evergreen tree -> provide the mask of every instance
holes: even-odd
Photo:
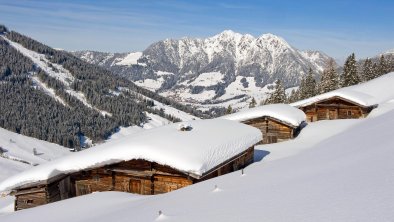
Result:
[[[226,114],[230,114],[233,113],[233,109],[232,109],[231,105],[229,105],[226,110]]]
[[[301,81],[301,83],[299,89],[299,99],[304,99],[312,97],[316,95],[316,81],[313,76],[313,72],[311,68],[310,67],[308,73]]]
[[[1,24],[0,25],[0,34],[7,32],[8,32],[8,31],[7,27]]]
[[[363,81],[368,81],[375,78],[375,74],[376,75],[373,68],[373,64],[371,59],[367,58],[364,62],[362,72],[362,77]]]
[[[353,52],[347,59],[344,65],[344,68],[343,73],[341,77],[341,87],[345,87],[358,84],[360,81],[360,79],[358,75],[357,70],[355,55]]]
[[[379,60],[378,68],[377,73],[377,77],[378,77],[382,75],[387,74],[389,71],[389,67],[388,63],[385,58],[382,54]]]
[[[275,81],[275,88],[274,90],[265,101],[265,104],[272,104],[281,103],[285,103],[287,98],[286,97],[285,89],[284,88],[280,80],[279,79]]]
[[[378,76],[379,70],[378,65],[375,61],[372,66],[373,76],[373,78],[375,78],[379,76],[379,74]]]
[[[288,98],[288,103],[292,103],[298,101],[299,99],[299,94],[298,92],[300,91],[293,89],[291,92],[290,96]]]
[[[256,102],[255,97],[254,99],[254,96],[249,104],[249,108],[251,108],[255,107],[257,103]]]
[[[321,81],[320,81],[318,89],[318,93],[324,93],[337,89],[339,86],[339,79],[338,75],[336,71],[335,62],[333,59],[330,59],[327,64],[325,68],[321,77]]]

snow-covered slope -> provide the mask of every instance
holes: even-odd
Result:
[[[0,220],[7,222],[23,221],[27,219],[38,218],[42,221],[105,221],[113,219],[116,214],[116,221],[129,221],[131,217],[138,221],[308,221],[390,221],[394,216],[394,198],[392,191],[394,184],[394,148],[393,132],[394,116],[394,95],[381,93],[384,97],[379,99],[379,105],[366,119],[321,121],[308,124],[296,139],[280,143],[258,146],[255,151],[255,163],[246,168],[243,174],[236,172],[213,179],[166,194],[153,196],[140,196],[110,192],[106,193],[96,193],[6,215],[0,216]],[[386,84],[392,85],[390,81],[378,81],[372,81],[369,87],[363,88],[365,93],[378,96],[379,88]],[[100,212],[94,215],[86,212]],[[386,80],[391,79],[388,74]]]
[[[173,98],[179,101],[199,105],[203,108],[209,107],[201,104],[214,103],[221,108],[228,105],[228,101],[232,101],[233,105],[239,103],[239,97],[245,97],[248,101],[252,97],[264,97],[266,91],[265,86],[272,83],[277,79],[281,79],[287,87],[296,86],[311,66],[318,76],[324,65],[331,58],[323,53],[316,51],[301,51],[288,44],[283,38],[269,33],[256,37],[246,34],[235,33],[229,29],[214,36],[204,39],[188,38],[186,37],[178,40],[168,39],[154,43],[140,54],[136,53],[125,54],[125,53],[110,54],[88,51],[74,52],[75,55],[92,63],[104,66],[118,75],[125,76],[132,80],[137,84],[148,89]],[[164,71],[172,75],[159,75]],[[247,103],[244,103],[240,106],[245,107]]]
[[[70,95],[82,102],[86,106],[96,110],[103,115],[107,115],[111,116],[111,113],[101,110],[95,107],[88,102],[85,96],[82,92],[78,92],[72,89],[71,89],[70,85],[75,79],[71,73],[61,65],[53,63],[48,60],[44,54],[41,54],[23,47],[21,44],[11,41],[4,36],[0,36],[2,38],[5,40],[13,47],[25,56],[31,59],[38,67],[46,72],[50,76],[62,82],[66,88],[66,92]],[[34,82],[36,82],[39,87],[46,92],[56,100],[64,105],[67,105],[61,98],[54,93],[54,90],[46,86],[36,77],[32,76]]]
[[[216,178],[163,195],[135,197],[136,195],[111,192],[107,193],[96,193],[6,215],[0,216],[1,221],[8,222],[23,221],[27,219],[38,218],[42,221],[110,221],[116,216],[117,221],[128,221],[132,218],[138,221],[290,221],[390,221],[394,216],[394,197],[391,192],[394,185],[393,159],[394,155],[392,135],[394,120],[394,111],[392,110],[384,114],[362,120],[349,120],[323,121],[309,124],[296,139],[288,142],[261,146],[256,150],[257,162],[246,168],[243,174],[236,172]],[[98,213],[87,213],[93,211]]]
[[[55,144],[14,133],[6,130],[0,127],[0,146],[4,153],[0,154],[0,181],[27,169],[33,167],[33,165],[42,164],[48,161],[70,154],[69,149]],[[37,150],[35,155],[33,149]]]

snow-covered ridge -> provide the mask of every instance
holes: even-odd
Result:
[[[287,123],[297,128],[302,122],[306,121],[306,117],[305,113],[298,109],[286,104],[269,104],[271,105],[266,105],[240,111],[239,112],[220,117],[221,119],[225,119],[239,121],[243,121],[257,118],[262,117],[271,117]]]
[[[356,85],[343,88],[326,93],[293,103],[290,105],[297,107],[306,106],[322,100],[337,96],[351,101],[357,103],[362,106],[372,106],[384,103],[394,98],[394,90],[391,88],[394,83],[394,72],[393,72],[367,82]]]
[[[117,61],[117,62],[113,64],[117,65],[125,65],[127,66],[139,64],[138,61],[138,59],[140,59],[142,55],[142,52],[131,52],[133,53],[129,53],[127,56],[120,60],[121,59],[117,59],[113,62]],[[140,65],[144,65],[146,64],[140,63]],[[121,61],[118,61],[119,60]]]
[[[79,152],[69,156],[38,166],[14,176],[4,181],[0,185],[0,190],[7,190],[22,184],[31,183],[47,179],[63,173],[69,173],[84,169],[91,168],[133,159],[142,159],[155,162],[172,167],[186,173],[196,176],[201,176],[206,172],[234,156],[244,151],[262,140],[262,135],[259,129],[233,121],[216,119],[214,120],[198,120],[185,123],[191,125],[192,129],[189,131],[182,131],[178,130],[178,123],[156,128],[142,132]]]
[[[138,85],[145,88],[184,103],[200,106],[202,110],[207,108],[206,103],[215,103],[217,107],[225,107],[229,105],[236,106],[240,97],[232,99],[232,95],[243,96],[250,101],[252,97],[264,97],[265,88],[268,84],[272,84],[276,79],[281,79],[286,87],[292,87],[298,85],[300,80],[308,71],[310,66],[316,73],[322,71],[327,61],[331,58],[322,53],[315,51],[304,52],[297,49],[278,36],[268,33],[257,37],[247,34],[241,34],[230,30],[226,30],[221,33],[207,38],[194,38],[186,37],[179,39],[168,39],[154,43],[144,50],[140,58],[148,66],[144,67],[133,65],[117,65],[116,63],[124,60],[127,54],[118,54],[112,57],[110,61],[102,65],[119,75],[127,77]],[[105,56],[103,53],[91,52],[98,58],[89,60],[96,64],[100,64]],[[249,86],[245,83],[241,83],[241,87],[238,87],[239,81],[244,78],[248,78]],[[160,71],[174,73],[171,77],[160,75]],[[82,58],[88,52],[80,52],[75,54]],[[247,102],[238,106],[246,107]],[[220,79],[218,73],[223,75]],[[233,100],[230,102],[226,99]]]

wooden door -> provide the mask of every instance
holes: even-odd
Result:
[[[329,120],[337,119],[337,114],[336,116],[337,112],[335,109],[331,109],[328,111],[329,113],[328,112]]]
[[[141,194],[141,180],[132,179],[131,178],[129,182],[130,192],[133,193]]]
[[[76,181],[75,185],[76,189],[76,196],[79,196],[92,193],[90,185],[84,184],[83,181]]]
[[[116,176],[115,179],[115,190],[118,191],[125,192],[136,193],[140,194],[141,192],[141,180],[140,180],[136,178],[132,178],[129,176],[125,176],[121,175],[123,176]]]

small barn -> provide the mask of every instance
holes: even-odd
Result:
[[[180,124],[173,124],[145,131],[70,155],[33,168],[12,177],[0,184],[0,190],[11,190],[16,197],[15,210],[20,210],[98,191],[118,191],[149,195],[165,193],[208,179],[241,169],[253,162],[254,145],[263,139],[261,132],[254,127],[228,120],[214,119],[216,120],[198,120]]]
[[[312,122],[322,120],[347,119],[352,119],[365,118],[377,105],[370,103],[368,99],[370,96],[354,92],[350,92],[344,93],[339,93],[335,91],[320,95],[301,101],[295,103],[291,105],[293,105],[301,110],[306,114],[308,122]]]
[[[298,109],[286,104],[272,104],[270,105],[266,105],[244,110],[228,115],[221,117],[221,118],[229,120],[237,121],[257,128],[261,131],[263,135],[263,139],[260,144],[267,144],[280,142],[295,138],[299,133],[305,124],[306,117],[304,113]]]

